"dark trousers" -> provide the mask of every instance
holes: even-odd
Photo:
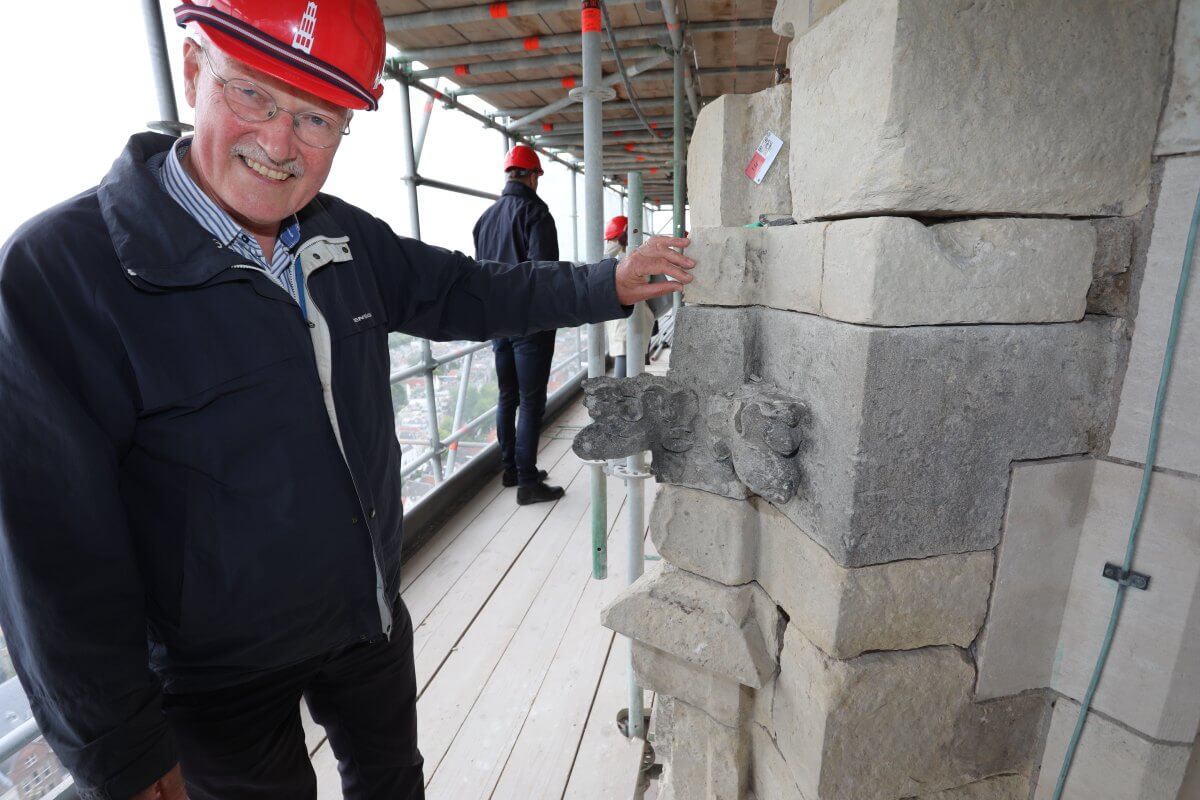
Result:
[[[499,386],[496,425],[503,467],[507,470],[516,469],[519,487],[538,483],[537,451],[539,438],[547,400],[547,385],[553,358],[556,331],[550,330],[522,337],[503,338],[492,341]]]
[[[398,603],[392,640],[354,645],[230,688],[190,695],[164,695],[164,712],[175,737],[190,800],[317,800],[317,785],[305,743],[299,705],[303,696],[315,720],[324,727],[338,764],[345,800],[420,800],[424,799],[422,760],[417,747],[416,688],[413,655],[412,621],[402,603]]]

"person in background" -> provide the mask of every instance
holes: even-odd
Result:
[[[565,495],[563,487],[546,484],[547,473],[537,466],[538,445],[547,399],[547,387],[554,354],[556,330],[551,329],[518,336],[499,337],[492,340],[498,384],[496,428],[501,457],[503,486],[517,486],[517,502],[522,505],[554,501]],[[538,181],[543,172],[539,156],[530,146],[519,144],[510,149],[504,160],[506,182],[500,198],[481,215],[473,230],[476,258],[482,261],[516,264],[529,261],[557,261],[559,256],[557,230],[548,206],[537,194]]]
[[[385,29],[376,0],[321,2],[306,0],[183,0],[174,16],[189,31],[182,58],[183,92],[195,112],[195,135],[176,140],[157,133],[134,134],[101,183],[26,222],[0,249],[0,624],[37,724],[87,800],[315,800],[318,793],[300,715],[301,697],[327,734],[347,800],[418,800],[424,793],[417,729],[412,620],[400,597],[402,527],[401,458],[389,388],[389,331],[444,341],[516,337],[625,315],[633,303],[675,288],[647,282],[664,271],[686,282],[694,262],[668,248],[687,246],[684,239],[659,238],[617,262],[486,263],[396,234],[377,217],[320,191],[356,110],[373,110],[383,92]],[[99,75],[94,87],[120,101],[134,81]]]
[[[613,358],[614,377],[622,378],[627,376],[626,344],[628,329],[627,318],[619,318],[605,323],[608,352]],[[619,214],[608,221],[604,232],[605,242],[604,254],[606,258],[621,258],[626,251],[628,243],[628,217]],[[642,321],[646,339],[647,353],[643,355],[644,363],[649,364],[649,341],[650,333],[655,321],[654,316],[644,302],[635,309],[634,315]]]

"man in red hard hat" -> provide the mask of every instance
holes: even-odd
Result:
[[[668,248],[687,241],[662,239],[620,262],[488,264],[396,235],[380,220],[320,190],[355,111],[374,109],[383,89],[384,28],[375,0],[193,0],[176,8],[176,19],[189,30],[183,65],[185,96],[195,109],[196,135],[178,140],[152,133],[135,134],[101,183],[24,224],[0,251],[0,624],[38,724],[86,800],[313,800],[317,792],[298,710],[301,697],[329,736],[347,799],[398,800],[423,797],[421,757],[417,745],[411,620],[400,598],[400,461],[388,383],[388,332],[438,339],[483,340],[620,317],[632,303],[673,287],[646,281],[663,272],[687,283],[692,261]]]
[[[565,495],[565,489],[546,483],[547,473],[537,467],[538,443],[547,400],[547,387],[555,349],[556,329],[549,329],[518,336],[496,337],[492,342],[498,385],[496,420],[497,439],[501,455],[503,486],[517,486],[517,502],[522,505],[554,501]],[[473,229],[476,259],[513,265],[531,261],[559,261],[557,230],[548,206],[537,194],[538,180],[544,172],[537,152],[525,144],[517,144],[507,152],[503,165],[507,180],[499,199],[482,214]]]

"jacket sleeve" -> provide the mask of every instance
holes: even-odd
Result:
[[[533,261],[559,261],[559,248],[558,237],[555,223],[551,214],[542,210],[532,219],[527,235],[529,258]]]
[[[153,783],[177,762],[176,750],[160,712],[160,685],[149,669],[144,591],[119,492],[118,465],[136,419],[132,380],[115,333],[93,306],[92,287],[77,284],[65,260],[88,254],[83,247],[31,246],[19,236],[0,251],[0,466],[0,620],[16,669],[43,735],[74,778],[81,797],[93,800],[128,797]],[[42,234],[42,240],[73,237],[69,230]]]
[[[475,261],[465,255],[395,235],[385,223],[372,218],[360,227],[387,311],[390,330],[435,340],[483,340],[602,321],[627,315],[630,311],[617,302],[614,273],[616,261],[609,259],[596,264],[576,266],[570,262],[534,261],[513,265]]]

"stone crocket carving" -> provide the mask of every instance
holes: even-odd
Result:
[[[593,461],[625,457],[648,449],[653,455],[651,470],[661,480],[744,497],[748,490],[775,503],[785,503],[797,494],[804,481],[799,461],[806,442],[810,419],[806,405],[758,383],[745,384],[739,391],[707,398],[702,406],[695,393],[671,378],[644,374],[631,379],[600,378],[584,381],[585,405],[595,422],[577,434],[573,450],[582,458]]]

